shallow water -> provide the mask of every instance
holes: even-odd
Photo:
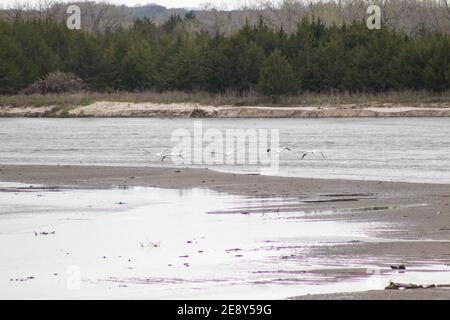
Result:
[[[295,151],[282,153],[278,175],[323,178],[361,179],[440,183],[450,183],[450,119],[442,118],[403,118],[399,119],[210,119],[202,120],[204,132],[210,128],[216,128],[225,134],[225,129],[280,129],[280,145],[290,146]],[[173,166],[171,161],[162,162],[145,152],[157,153],[174,143],[170,141],[173,130],[184,128],[194,132],[194,121],[200,120],[184,119],[4,119],[0,120],[0,164],[72,164]],[[259,172],[259,167],[244,165],[207,165],[214,170],[241,172]],[[327,161],[315,156],[300,162],[300,155],[303,150],[322,149],[328,156]]]
[[[388,226],[378,223],[337,221],[330,219],[318,220],[298,209],[282,212],[264,211],[265,207],[299,204],[300,200],[291,198],[250,198],[200,189],[184,190],[169,190],[145,188],[91,190],[75,189],[52,189],[8,183],[0,183],[0,253],[0,298],[137,298],[168,299],[225,298],[272,299],[312,293],[324,293],[381,289],[392,279],[404,280],[413,279],[415,283],[441,283],[450,276],[450,268],[436,262],[418,263],[404,274],[372,267],[373,260],[382,261],[376,256],[372,261],[346,257],[345,262],[333,257],[314,256],[314,247],[384,240],[376,238],[378,230],[401,228],[402,226]],[[248,213],[246,208],[258,208],[257,212]]]

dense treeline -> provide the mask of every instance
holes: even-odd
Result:
[[[184,18],[174,16],[161,26],[157,26],[147,19],[136,21],[131,28],[96,34],[68,30],[65,26],[52,22],[0,22],[0,94],[16,93],[34,81],[53,71],[72,72],[84,80],[92,90],[102,91],[177,90],[189,91],[202,90],[214,93],[232,91],[244,93],[250,90],[258,90],[268,95],[275,96],[306,91],[363,91],[376,92],[407,89],[424,89],[438,91],[450,89],[450,36],[424,31],[420,36],[410,37],[387,29],[377,30],[368,30],[364,22],[341,26],[326,26],[318,21],[302,21],[294,32],[287,34],[282,30],[274,31],[262,22],[255,26],[246,25],[238,32],[230,36],[193,31],[192,22],[196,17],[189,15]]]

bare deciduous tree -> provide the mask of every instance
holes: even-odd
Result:
[[[380,5],[382,15],[382,26],[388,28],[414,35],[422,30],[431,30],[450,34],[450,0],[280,0],[260,0],[250,5],[234,11],[222,10],[211,4],[205,4],[201,10],[196,11],[197,19],[191,25],[193,31],[200,29],[213,33],[217,32],[229,35],[237,31],[246,23],[256,25],[262,19],[268,27],[289,32],[295,31],[299,22],[305,18],[312,18],[319,19],[327,25],[342,25],[365,20],[367,8],[372,4]],[[79,5],[82,11],[82,28],[89,32],[95,33],[121,26],[126,27],[132,24],[131,9],[123,6],[116,6],[105,2],[96,3],[91,0],[78,0],[75,4]],[[36,6],[31,6],[25,2],[7,10],[0,11],[0,19],[12,20],[41,19],[47,19],[63,22],[67,16],[66,11],[67,3],[62,3],[58,0],[40,0]],[[167,10],[166,14],[160,14],[155,19],[155,23],[160,24],[165,22],[173,11]]]

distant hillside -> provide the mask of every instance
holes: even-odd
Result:
[[[155,4],[148,4],[150,5],[131,7],[125,7],[125,10],[128,11],[130,19],[134,20],[139,18],[140,19],[147,17],[153,20],[158,21],[164,20],[174,14],[182,16],[188,11],[187,9],[179,8],[168,9],[166,7]]]

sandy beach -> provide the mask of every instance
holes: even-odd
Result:
[[[321,104],[282,106],[263,106],[203,105],[196,103],[134,103],[107,101],[100,101],[84,106],[73,106],[63,108],[59,106],[16,106],[0,105],[0,117],[71,117],[75,118],[82,117],[123,118],[137,117],[158,118],[362,118],[375,117],[379,118],[402,117],[450,117],[450,104],[445,102],[431,103],[384,103],[374,102],[347,104]]]
[[[449,243],[450,235],[450,190],[448,185],[419,184],[370,181],[330,180],[276,177],[225,173],[204,169],[164,168],[150,167],[121,167],[2,165],[0,169],[0,181],[42,185],[54,187],[98,188],[127,187],[136,186],[175,189],[187,189],[198,188],[251,197],[269,197],[294,198],[302,200],[293,205],[295,210],[312,213],[310,217],[316,221],[341,220],[373,224],[382,223],[392,227],[374,231],[379,241],[357,241],[329,246],[314,246],[314,258],[331,258],[343,261],[364,261],[364,265],[377,265],[382,273],[391,274],[391,266],[402,264],[406,266],[406,270],[418,263],[448,265],[450,261]],[[381,299],[450,298],[450,290],[436,289],[383,291],[381,286],[379,291],[369,291],[361,293],[304,296],[300,299]],[[335,278],[367,277],[367,270],[362,267],[344,268],[310,271],[328,275]],[[281,205],[265,208],[266,212],[276,211],[279,215],[294,208]],[[245,214],[253,214],[250,207]],[[300,258],[292,254],[292,261]],[[432,283],[440,286],[448,283]]]

